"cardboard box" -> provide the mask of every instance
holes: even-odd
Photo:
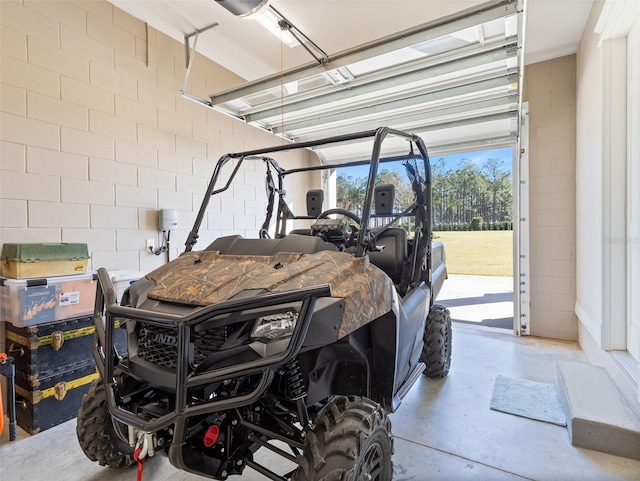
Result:
[[[95,274],[90,273],[82,275],[19,280],[0,277],[0,319],[19,327],[35,325],[92,314],[94,306],[97,282]]]
[[[86,273],[89,256],[87,244],[55,243],[27,243],[21,244],[10,243],[3,244],[1,256],[2,276],[17,279],[36,278],[82,274]]]

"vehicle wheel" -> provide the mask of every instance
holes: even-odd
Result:
[[[449,372],[451,362],[452,340],[452,329],[450,311],[442,305],[433,305],[430,310],[427,320],[424,335],[424,344],[421,359],[426,365],[425,374],[431,378],[441,378],[446,376]]]
[[[105,387],[100,377],[92,382],[88,393],[84,396],[78,414],[76,432],[80,446],[87,457],[103,466],[107,465],[112,468],[125,468],[135,464],[133,457],[134,449],[120,439],[115,432],[107,406]]]
[[[313,430],[308,432],[304,442],[303,453],[298,459],[299,465],[293,480],[300,481],[392,481],[392,465],[393,441],[391,433],[391,423],[383,408],[367,398],[337,396],[321,410],[316,419]]]

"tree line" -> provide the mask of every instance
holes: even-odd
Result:
[[[511,172],[504,168],[502,160],[489,158],[483,165],[479,166],[467,158],[460,161],[456,168],[446,168],[444,158],[432,162],[433,194],[433,218],[434,230],[512,230],[512,193]],[[337,178],[337,206],[360,214],[366,186],[366,177],[353,177],[338,171]],[[393,170],[383,169],[378,173],[377,184],[385,184],[390,183],[396,185],[396,197],[397,211],[409,205],[413,198],[413,192],[406,176]]]
[[[505,169],[502,160],[490,158],[480,167],[468,159],[463,159],[455,169],[446,168],[444,159],[440,158],[432,164],[433,186],[433,207],[434,229],[439,230],[482,230],[493,229],[508,230],[512,229],[512,204],[513,200],[511,172]]]

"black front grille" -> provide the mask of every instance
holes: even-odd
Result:
[[[141,324],[138,336],[138,356],[147,361],[160,366],[168,368],[175,368],[177,365],[177,328],[166,328],[145,324]]]
[[[215,352],[219,351],[228,338],[229,328],[228,326],[223,326],[195,333],[194,346],[194,362],[196,366],[202,362],[210,355]]]
[[[138,356],[147,361],[166,368],[174,369],[177,365],[177,329],[159,327],[141,323],[138,338]],[[194,347],[194,365],[198,365],[210,355],[220,350],[222,346],[227,340],[230,333],[234,331],[237,325],[219,327],[197,332],[192,336]]]

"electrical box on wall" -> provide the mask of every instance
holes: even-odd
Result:
[[[160,231],[167,231],[176,230],[178,225],[177,216],[177,211],[174,209],[163,209],[159,211],[158,218],[158,226]]]

